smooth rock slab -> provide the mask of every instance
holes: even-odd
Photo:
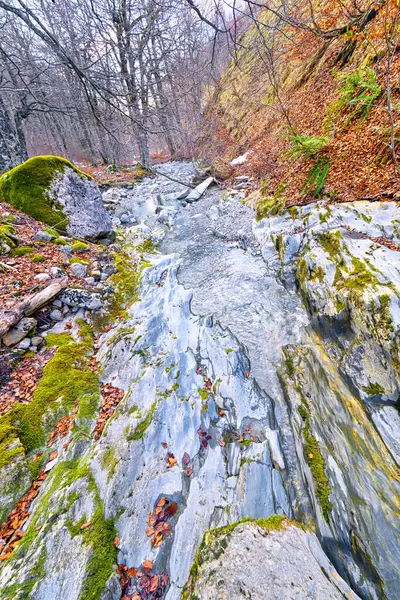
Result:
[[[18,324],[7,332],[3,337],[3,341],[4,345],[8,346],[12,346],[16,344],[22,340],[36,327],[37,323],[36,319],[26,317],[21,319]]]
[[[248,522],[237,525],[233,531],[220,534],[212,532],[206,534],[199,556],[197,578],[192,584],[190,597],[206,600],[241,600],[245,598],[253,598],[259,600],[342,600],[346,598],[354,600],[359,598],[340,577],[326,557],[315,535],[292,525],[281,530],[267,531],[255,523]]]

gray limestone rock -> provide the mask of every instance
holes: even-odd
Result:
[[[190,577],[187,588],[191,597],[203,600],[241,600],[245,598],[256,598],[261,600],[340,600],[344,598],[355,600],[359,598],[336,572],[324,553],[315,535],[292,525],[276,530],[266,530],[255,522],[240,523],[232,530],[228,527],[206,533],[197,558],[197,575]]]
[[[71,274],[74,276],[85,277],[87,272],[87,265],[79,263],[73,263],[71,266]]]
[[[96,184],[92,179],[80,174],[71,168],[66,167],[62,173],[58,173],[51,184],[49,191],[49,196],[62,207],[63,212],[67,215],[68,221],[66,228],[67,233],[71,236],[93,240],[112,234],[112,227],[110,217],[104,206],[102,197]]]
[[[2,338],[4,345],[8,346],[12,346],[18,343],[26,337],[31,331],[35,329],[37,322],[35,318],[24,317],[20,320],[18,324],[10,329]]]
[[[52,238],[52,236],[48,233],[45,231],[38,231],[35,235],[34,237],[35,241],[46,242],[50,242]]]
[[[65,304],[70,307],[74,307],[85,308],[89,310],[97,310],[103,307],[103,303],[100,294],[88,291],[83,289],[77,288],[67,288],[59,295],[59,299]]]

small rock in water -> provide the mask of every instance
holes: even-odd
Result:
[[[120,222],[123,224],[129,224],[131,222],[131,218],[126,214],[122,214],[120,217]]]
[[[85,277],[87,272],[87,265],[86,265],[79,263],[73,263],[71,266],[71,274],[74,276]]]

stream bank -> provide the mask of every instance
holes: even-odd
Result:
[[[399,491],[396,458],[398,299],[397,251],[369,238],[397,240],[400,217],[397,204],[327,207],[315,205],[253,224],[253,212],[241,202],[241,193],[224,194],[211,187],[197,203],[187,204],[176,198],[184,188],[161,173],[189,182],[195,172],[190,164],[171,163],[159,167],[160,175],[129,189],[114,189],[105,194],[116,225],[127,224],[120,232],[120,254],[128,267],[135,264],[137,289],[123,315],[100,335],[96,348],[101,382],[125,393],[99,437],[77,436],[60,456],[33,505],[23,541],[3,568],[0,581],[2,598],[50,598],[119,600],[121,596],[175,600],[183,594],[198,549],[207,530],[227,526],[245,518],[266,519],[277,513],[308,526],[308,547],[327,581],[337,582],[344,597],[395,599],[399,582],[398,505]],[[345,226],[357,226],[367,237],[341,234]],[[379,302],[385,304],[385,319],[370,307]],[[381,275],[383,260],[390,274]]]

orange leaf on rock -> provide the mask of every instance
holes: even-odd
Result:
[[[178,507],[178,503],[174,502],[172,504],[165,509],[165,513],[170,517],[174,516],[177,511]]]
[[[91,526],[92,524],[92,522],[87,522],[83,524],[80,528],[80,530],[84,530]]]
[[[148,560],[144,560],[146,561],[143,561],[143,569],[145,573],[149,573],[152,569],[153,568],[153,564],[152,561]]]
[[[149,537],[153,536],[155,532],[156,531],[152,528],[148,528],[147,530],[146,528],[146,535]]]
[[[120,539],[119,537],[115,537],[114,542],[115,547],[118,548],[119,548],[120,544]]]
[[[133,578],[135,577],[138,572],[139,571],[135,568],[131,568],[126,572],[128,576],[128,577]]]

